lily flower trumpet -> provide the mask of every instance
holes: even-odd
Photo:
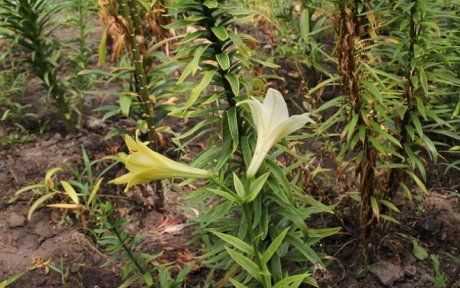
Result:
[[[129,150],[129,154],[122,153],[117,157],[125,166],[129,173],[121,176],[111,181],[114,184],[126,184],[126,190],[135,185],[148,183],[155,180],[178,177],[181,178],[209,178],[213,174],[209,171],[192,167],[188,165],[172,160],[148,148],[147,145],[141,142],[137,139],[135,140],[129,136],[125,136],[125,142]]]
[[[289,116],[287,105],[281,93],[274,89],[270,88],[267,93],[263,103],[255,99],[249,100],[248,102],[257,134],[257,142],[253,157],[247,171],[247,176],[251,177],[255,176],[257,172],[271,148],[275,145],[282,139],[290,134],[303,127],[308,123],[314,123],[307,113],[299,115]]]

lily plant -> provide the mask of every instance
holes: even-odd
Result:
[[[257,141],[253,156],[247,171],[247,177],[253,178],[259,169],[271,148],[275,145],[282,139],[305,126],[308,123],[314,123],[307,113],[299,115],[289,116],[287,105],[281,93],[277,90],[270,88],[267,92],[263,102],[253,99],[246,102],[250,108],[252,117],[257,133]],[[116,158],[123,163],[129,172],[111,181],[111,183],[118,184],[126,184],[126,190],[135,185],[148,183],[157,180],[176,177],[183,178],[209,178],[214,174],[209,171],[193,167],[170,159],[150,149],[146,144],[134,139],[129,136],[125,136],[125,142],[129,150],[129,154],[121,153]]]
[[[208,178],[212,176],[212,172],[205,170],[196,168],[170,159],[152,150],[144,143],[127,135],[125,137],[125,142],[128,148],[130,154],[121,153],[115,158],[121,161],[129,172],[111,181],[114,184],[126,184],[126,190],[136,185],[148,183],[152,181],[175,177],[192,179],[199,178]]]
[[[257,133],[257,141],[255,150],[247,172],[247,177],[254,177],[256,174],[271,148],[275,145],[282,139],[305,126],[308,123],[314,123],[307,113],[299,115],[289,116],[287,105],[281,93],[277,90],[270,88],[267,92],[263,102],[254,99],[247,101],[250,108],[252,117]]]
[[[197,219],[199,224],[202,220],[207,229],[220,221],[235,221],[240,228],[234,231],[225,225],[215,229],[207,230],[225,242],[225,249],[221,252],[228,254],[230,260],[235,264],[225,277],[236,287],[251,287],[246,284],[258,282],[259,287],[267,288],[298,287],[304,283],[315,286],[316,284],[309,273],[291,275],[270,269],[274,263],[280,263],[284,255],[280,251],[280,246],[295,252],[295,247],[285,239],[292,238],[302,244],[306,236],[302,234],[306,217],[300,216],[292,221],[284,216],[287,211],[297,211],[298,206],[287,197],[280,201],[274,194],[289,195],[291,185],[281,172],[281,178],[275,183],[270,179],[274,171],[280,171],[281,167],[270,167],[268,172],[256,176],[264,160],[274,145],[287,136],[314,121],[306,114],[290,116],[286,103],[281,93],[274,89],[269,89],[263,102],[253,99],[239,103],[238,105],[248,104],[257,134],[257,140],[252,159],[248,168],[244,173],[247,177],[233,173],[233,186],[229,177],[220,177],[219,170],[215,173],[174,161],[148,148],[147,144],[126,135],[125,140],[129,154],[120,153],[116,158],[121,161],[129,172],[111,181],[115,184],[127,184],[126,189],[138,184],[142,184],[161,179],[177,177],[191,179],[216,177],[203,191],[211,192],[210,196],[220,196],[224,202],[202,214],[204,218]],[[212,209],[218,209],[220,218],[216,219]],[[234,219],[235,213],[240,215],[240,219]],[[317,259],[311,262],[320,262],[319,256]],[[303,213],[293,213],[299,216]],[[244,277],[238,277],[242,272]],[[302,223],[298,227],[295,223]]]

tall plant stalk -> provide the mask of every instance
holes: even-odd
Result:
[[[146,120],[149,127],[149,137],[152,142],[156,143],[156,135],[154,130],[155,124],[155,103],[154,98],[150,97],[148,89],[146,72],[144,66],[144,58],[141,52],[142,48],[141,39],[143,39],[142,22],[139,13],[137,0],[119,0],[120,10],[122,15],[127,23],[127,35],[129,43],[127,47],[134,70],[133,73],[133,87],[141,102],[146,116]]]
[[[415,86],[413,80],[416,75],[416,66],[415,61],[416,53],[415,48],[417,43],[418,33],[418,25],[416,20],[418,4],[418,0],[411,0],[411,7],[409,15],[409,22],[408,45],[407,49],[408,57],[405,67],[405,86],[404,96],[407,108],[400,124],[399,130],[401,131],[400,136],[400,143],[402,147],[398,152],[402,153],[405,146],[409,144],[408,127],[410,123],[411,114],[417,111],[416,110],[414,95]],[[388,194],[390,199],[395,196],[403,179],[403,172],[399,169],[395,168],[391,170],[389,180],[389,189]]]
[[[364,108],[363,105],[363,99],[360,74],[361,75],[360,67],[359,51],[356,45],[361,39],[361,32],[362,28],[357,9],[359,1],[342,0],[339,5],[340,16],[338,27],[338,45],[339,73],[342,79],[342,86],[346,97],[351,104],[352,112],[352,118],[357,117],[356,126],[367,126],[366,121],[363,117]],[[359,176],[358,190],[361,198],[360,211],[360,218],[361,236],[363,243],[367,242],[373,218],[371,203],[375,188],[375,174],[377,153],[370,143],[369,134],[369,130],[360,138],[362,152],[360,157],[357,171]]]
[[[58,77],[58,65],[59,47],[52,37],[52,33],[55,23],[53,18],[62,10],[62,5],[45,3],[45,0],[19,0],[17,1],[4,1],[0,2],[0,16],[3,20],[0,24],[4,30],[0,31],[1,35],[14,41],[29,53],[29,60],[33,73],[42,80],[42,84],[46,89],[60,115],[63,119],[68,129],[72,129],[77,120],[77,116],[75,112],[72,108],[70,99],[65,82]]]
[[[209,40],[210,40],[214,49],[215,53],[214,57],[221,55],[225,52],[223,48],[226,42],[221,40],[213,33],[212,28],[216,26],[216,21],[212,14],[212,10],[203,4],[202,7],[205,18],[205,27],[207,31]],[[225,98],[226,98],[230,108],[236,107],[236,96],[232,89],[231,85],[227,77],[227,72],[220,65],[218,68],[218,72],[223,85]],[[230,63],[232,63],[232,59],[230,59]],[[203,0],[200,2],[204,2]]]
[[[144,65],[144,55],[140,52],[147,49],[141,46],[144,36],[142,27],[143,23],[139,13],[138,4],[137,0],[118,0],[119,2],[121,13],[127,23],[127,30],[128,43],[127,47],[131,62],[134,67],[133,76],[133,85],[134,90],[138,96],[144,110],[145,120],[148,126],[148,137],[152,144],[156,149],[158,145],[158,139],[155,129],[155,98],[149,94],[147,79],[147,74]],[[159,211],[163,211],[165,206],[165,197],[160,183],[156,182],[152,184],[155,195],[159,198],[156,204],[156,209]]]

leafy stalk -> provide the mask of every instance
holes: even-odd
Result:
[[[42,80],[43,85],[47,90],[60,114],[69,128],[75,123],[77,115],[72,109],[66,85],[58,76],[58,72],[59,48],[56,41],[52,39],[51,33],[55,25],[53,18],[56,17],[63,7],[58,4],[50,4],[43,0],[13,0],[13,1],[0,1],[0,16],[5,20],[0,23],[5,30],[2,34],[19,45],[29,53],[29,60],[32,70],[36,76]]]
[[[154,121],[155,117],[155,101],[150,97],[147,85],[147,78],[144,66],[144,58],[141,52],[142,47],[138,40],[143,38],[142,25],[142,21],[139,14],[138,3],[134,0],[119,0],[120,9],[121,13],[127,22],[127,35],[129,43],[128,48],[131,61],[134,67],[133,75],[134,85],[134,90],[137,94],[142,102],[142,108],[143,106],[147,122],[149,126],[150,136],[150,140],[155,142],[156,138],[154,130],[155,125]]]
[[[355,127],[363,127],[364,134],[360,140],[361,144],[360,148],[361,150],[357,172],[360,178],[358,185],[358,189],[361,197],[360,212],[360,224],[362,232],[361,236],[363,241],[366,242],[369,235],[369,228],[373,220],[373,215],[371,205],[371,200],[374,196],[375,184],[375,172],[377,161],[376,151],[370,142],[370,136],[371,132],[368,125],[367,115],[363,116],[366,108],[364,105],[362,82],[363,80],[360,68],[359,50],[355,44],[362,40],[361,32],[362,28],[358,14],[358,6],[362,4],[361,1],[357,1],[342,0],[339,5],[340,17],[338,27],[338,47],[339,73],[342,78],[342,86],[348,101],[351,105],[352,112],[351,123],[356,121]]]

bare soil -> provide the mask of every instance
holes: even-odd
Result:
[[[120,264],[113,260],[96,246],[85,230],[77,225],[70,225],[64,221],[60,212],[42,209],[34,214],[31,221],[26,221],[26,215],[30,205],[30,196],[24,196],[10,204],[14,192],[25,185],[41,181],[47,169],[55,167],[73,168],[81,166],[81,148],[82,144],[96,160],[112,153],[114,143],[108,144],[100,136],[89,132],[85,135],[80,134],[63,137],[57,134],[39,137],[32,143],[20,145],[0,152],[0,157],[6,161],[0,162],[0,200],[0,280],[20,272],[30,271],[34,267],[39,267],[24,275],[13,287],[29,288],[50,287],[102,287],[113,288],[121,284],[119,277]],[[116,199],[118,211],[129,219],[126,230],[143,238],[141,249],[152,254],[163,252],[162,260],[167,261],[174,261],[181,265],[193,262],[195,257],[187,244],[190,231],[186,224],[186,217],[176,213],[176,197],[168,198],[168,214],[157,213],[153,208],[155,200],[153,194],[145,196],[135,190],[125,197],[121,196]],[[44,268],[47,261],[58,267],[62,265],[65,275]]]

